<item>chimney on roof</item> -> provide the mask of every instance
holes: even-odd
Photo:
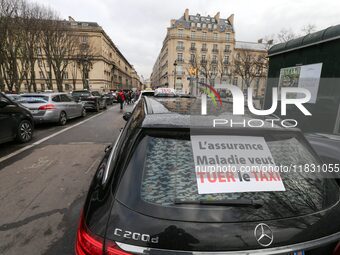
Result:
[[[177,19],[171,19],[170,23],[171,27],[175,26],[176,20]]]
[[[261,44],[263,43],[263,39],[261,37],[259,40],[258,38],[258,43],[262,43]]]
[[[229,23],[233,26],[234,24],[234,14],[231,14],[227,19]]]
[[[75,21],[75,20],[72,16],[68,16],[68,20],[71,21]]]
[[[186,7],[184,15],[184,19],[187,21],[189,21],[189,9],[187,8]]]
[[[214,18],[217,22],[218,23],[220,19],[220,12],[216,12],[218,13],[214,16]]]

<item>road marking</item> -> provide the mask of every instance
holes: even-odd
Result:
[[[44,142],[60,134],[65,132],[90,120],[96,117],[100,116],[106,112],[104,111],[89,118],[75,124],[59,131],[55,133],[41,139],[35,142],[20,149],[1,158],[0,159],[0,163],[23,152]]]

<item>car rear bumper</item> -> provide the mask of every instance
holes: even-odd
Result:
[[[34,122],[37,123],[44,123],[57,122],[59,121],[60,113],[59,111],[55,110],[48,110],[42,115],[41,113],[34,115],[33,116]]]
[[[189,251],[167,250],[157,249],[132,245],[119,242],[115,242],[122,250],[136,254],[166,254],[197,255],[285,255],[290,254],[297,251],[312,251],[317,248],[322,247],[334,243],[339,242],[340,238],[340,232],[328,236],[313,240],[301,243],[284,246],[252,250],[235,251],[211,252]]]

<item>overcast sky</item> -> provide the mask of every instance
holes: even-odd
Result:
[[[215,15],[219,10],[222,18],[227,18],[230,14],[235,13],[235,22],[236,40],[245,41],[254,41],[267,35],[277,34],[283,28],[291,29],[298,33],[305,24],[313,24],[320,30],[333,25],[340,24],[340,0],[329,1],[313,0],[190,0],[35,0],[37,2],[56,10],[63,19],[72,16],[75,20],[96,22],[101,25],[131,64],[135,66],[137,72],[145,78],[149,78],[154,62],[160,51],[166,30],[170,23],[170,19],[179,18],[183,15],[185,8],[189,8],[189,14]]]

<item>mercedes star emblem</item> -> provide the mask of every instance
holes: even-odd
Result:
[[[269,226],[263,223],[261,223],[256,226],[254,231],[254,235],[257,241],[261,246],[266,247],[272,244],[274,238],[273,233]]]

